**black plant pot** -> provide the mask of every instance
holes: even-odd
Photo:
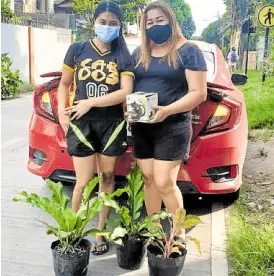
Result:
[[[123,246],[117,245],[116,249],[117,253],[117,260],[119,267],[120,267],[127,270],[136,270],[140,268],[143,264],[145,259],[146,247],[147,239],[140,237],[138,238],[130,236],[129,237],[123,238]]]
[[[53,262],[54,266],[55,276],[86,276],[87,274],[89,262],[90,252],[90,242],[87,240],[82,240],[79,245],[83,250],[82,252],[78,252],[65,254],[61,254],[56,248],[59,244],[59,240],[52,243],[51,247],[53,258]]]
[[[147,249],[148,249],[148,260],[149,272],[149,276],[182,276],[183,268],[187,252],[187,250],[183,248],[182,255],[177,254],[173,254],[172,258],[166,259],[164,259],[161,255],[161,251],[157,247],[150,245],[149,245]]]

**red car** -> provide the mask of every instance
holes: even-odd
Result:
[[[237,74],[230,76],[222,53],[217,46],[203,42],[195,42],[203,52],[208,66],[208,99],[194,110],[192,120],[194,130],[192,140],[190,159],[183,164],[178,177],[178,184],[184,193],[217,194],[230,194],[235,200],[238,196],[238,191],[242,182],[242,171],[246,153],[248,132],[248,124],[244,96],[235,85],[245,84],[247,77]],[[34,92],[34,106],[29,128],[29,155],[28,168],[31,173],[56,181],[75,183],[75,174],[71,158],[67,152],[66,139],[57,118],[57,90],[62,72],[54,72],[42,75],[45,77],[51,77],[50,81],[37,88]],[[117,183],[123,180],[130,170],[133,159],[131,145],[126,153],[119,158],[116,169]],[[130,44],[128,48],[132,51],[136,47]],[[129,144],[130,142],[130,131],[129,133]]]

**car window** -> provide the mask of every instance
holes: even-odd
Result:
[[[215,71],[215,63],[214,54],[211,52],[209,52],[203,51],[203,53],[207,66],[207,77],[212,77],[214,75]]]

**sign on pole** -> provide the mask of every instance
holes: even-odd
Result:
[[[274,25],[274,6],[265,6],[259,11],[258,15],[258,19],[261,25],[263,25],[265,27],[273,27]]]
[[[268,55],[269,34],[270,28],[270,27],[274,27],[274,6],[265,6],[259,11],[258,16],[258,20],[262,26],[266,27],[265,36],[264,58],[264,62],[265,61]],[[263,74],[262,79],[263,83],[265,80],[265,73],[263,69]]]

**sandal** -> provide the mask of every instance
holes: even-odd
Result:
[[[102,255],[108,252],[109,250],[109,242],[104,240],[101,242],[93,241],[92,243],[92,247],[91,252],[93,255],[98,256]]]

